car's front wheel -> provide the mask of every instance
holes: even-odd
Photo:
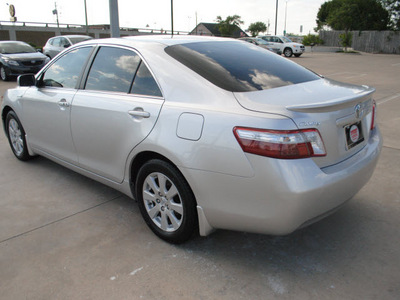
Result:
[[[195,198],[187,182],[180,172],[172,165],[162,160],[157,159],[153,159],[144,164],[140,169],[136,180],[135,189],[136,198],[142,215],[145,221],[150,228],[156,235],[165,240],[172,243],[181,243],[186,241],[197,231],[197,216]]]
[[[10,79],[9,75],[8,75],[6,70],[4,66],[1,66],[0,69],[0,78],[4,81],[8,81]]]
[[[25,132],[17,116],[14,111],[9,111],[6,117],[6,121],[5,126],[7,136],[12,150],[15,156],[20,160],[24,161],[28,160],[33,157],[29,155],[26,143]]]
[[[284,56],[287,57],[291,57],[293,53],[292,49],[290,48],[285,48],[284,51]]]

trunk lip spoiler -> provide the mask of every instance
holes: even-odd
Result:
[[[304,112],[316,110],[331,110],[332,108],[336,108],[342,106],[348,106],[352,102],[356,103],[364,101],[368,98],[375,92],[375,88],[369,87],[363,91],[357,94],[358,95],[347,96],[335,99],[332,101],[314,103],[310,104],[298,105],[292,105],[286,106],[286,109],[290,111]]]

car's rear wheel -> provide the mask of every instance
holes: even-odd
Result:
[[[0,69],[0,78],[4,81],[8,81],[10,79],[9,75],[8,75],[6,70],[4,66],[1,66]]]
[[[27,148],[25,136],[25,132],[17,116],[14,111],[9,111],[6,117],[6,124],[5,122],[6,133],[12,150],[15,156],[20,160],[24,161],[28,160],[33,157],[30,156]]]
[[[284,51],[284,56],[287,57],[291,57],[293,53],[292,49],[290,48],[285,48]]]
[[[145,221],[150,228],[156,235],[165,240],[172,243],[181,243],[186,241],[197,231],[197,220],[196,205],[194,196],[188,184],[180,172],[172,165],[164,161],[157,159],[153,159],[144,164],[139,171],[135,187],[136,198],[142,215]]]

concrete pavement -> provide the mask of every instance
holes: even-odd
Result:
[[[197,238],[181,246],[170,245],[157,238],[145,225],[135,202],[122,194],[40,157],[27,163],[21,162],[14,158],[4,134],[0,132],[0,299],[7,299],[400,299],[400,144],[398,134],[400,127],[400,56],[389,55],[322,53],[307,53],[292,60],[328,77],[346,82],[371,85],[377,88],[378,122],[384,136],[384,147],[376,170],[371,180],[350,202],[335,214],[311,226],[284,237],[276,237],[219,230],[207,238]],[[16,84],[0,82],[0,92]]]

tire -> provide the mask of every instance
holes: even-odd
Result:
[[[285,48],[283,52],[284,56],[287,57],[291,57],[293,54],[293,52],[291,48]]]
[[[300,57],[302,55],[300,54],[294,54],[295,57]]]
[[[9,111],[6,117],[5,128],[7,137],[12,151],[17,158],[22,161],[26,161],[32,158],[29,154],[27,147],[25,136],[25,132],[17,116],[14,111]]]
[[[8,75],[6,70],[4,66],[1,66],[0,69],[0,78],[4,81],[8,81],[10,78],[10,76]]]
[[[186,241],[196,232],[198,232],[198,222],[195,199],[193,194],[187,182],[180,172],[172,165],[156,158],[145,163],[139,170],[135,186],[135,193],[141,213],[146,223],[155,234],[162,239],[168,242],[176,244],[182,243]]]

